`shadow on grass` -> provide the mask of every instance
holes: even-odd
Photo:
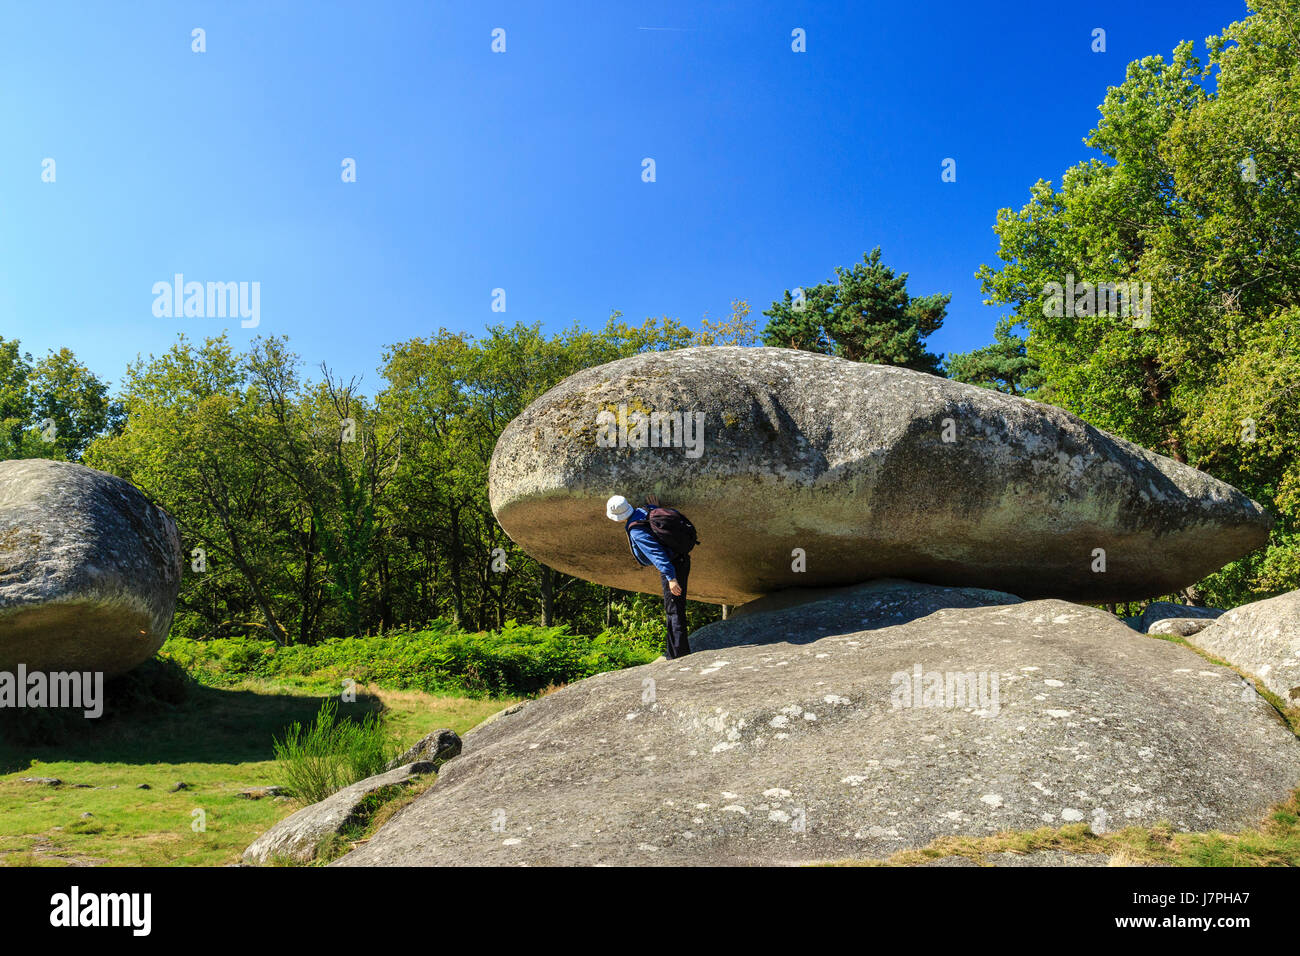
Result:
[[[150,695],[131,685],[105,688],[106,709],[102,717],[88,720],[79,711],[7,712],[0,727],[0,775],[29,768],[31,760],[141,764],[160,763],[238,763],[274,760],[273,739],[283,739],[291,723],[311,723],[327,695],[303,695],[214,688],[185,679],[178,685],[174,676],[166,673],[167,694]],[[339,703],[339,716],[358,720],[384,709],[378,697],[358,692],[355,702]],[[156,682],[156,675],[143,678]]]

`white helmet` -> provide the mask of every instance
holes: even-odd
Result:
[[[634,509],[628,500],[622,495],[614,495],[607,500],[606,513],[608,518],[615,521],[625,521],[631,514]]]

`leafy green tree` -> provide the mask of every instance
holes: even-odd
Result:
[[[34,419],[53,424],[54,443],[68,460],[79,461],[90,442],[99,435],[119,431],[124,425],[124,412],[121,403],[110,399],[108,384],[97,377],[66,348],[51,352],[34,365],[28,384],[31,393]]]
[[[1098,125],[1085,142],[1102,154],[1067,171],[1058,188],[1040,180],[1022,210],[998,212],[999,267],[982,266],[977,275],[990,302],[1012,306],[1014,321],[1028,324],[1027,355],[1040,364],[1045,395],[1100,427],[1224,477],[1281,513],[1270,550],[1213,577],[1204,592],[1209,600],[1227,604],[1300,584],[1295,548],[1300,508],[1285,479],[1287,462],[1300,459],[1300,439],[1284,422],[1296,370],[1283,359],[1296,343],[1286,332],[1300,303],[1300,72],[1294,68],[1300,56],[1300,4],[1295,0],[1253,0],[1253,14],[1208,40],[1209,62],[1203,68],[1187,42],[1178,46],[1168,62],[1156,55],[1130,64],[1124,83],[1107,91]],[[1150,307],[1138,315],[1097,308],[1099,288],[1131,281],[1150,291]],[[1072,282],[1083,292],[1065,309],[1056,290]],[[1245,418],[1254,420],[1259,438],[1247,443],[1240,438]]]
[[[0,458],[5,459],[28,457],[24,452],[28,441],[25,433],[32,423],[33,415],[33,405],[29,387],[31,372],[31,355],[20,351],[20,341],[0,337]]]
[[[121,391],[128,421],[121,433],[97,439],[87,451],[87,463],[128,478],[169,512],[178,524],[185,548],[203,567],[185,574],[180,601],[182,610],[206,619],[208,633],[239,629],[249,624],[285,644],[292,638],[281,618],[282,597],[290,590],[283,578],[290,572],[291,538],[301,521],[289,488],[250,451],[250,443],[240,437],[253,433],[259,414],[260,396],[252,389],[246,364],[223,336],[195,345],[182,336],[165,354],[131,364]]]
[[[897,274],[882,263],[879,246],[851,268],[836,267],[836,279],[803,290],[802,301],[786,289],[783,299],[762,313],[770,318],[762,334],[763,345],[793,348],[837,356],[855,361],[904,367],[939,375],[941,358],[925,350],[924,340],[942,326],[951,295],[910,296],[906,288],[908,273]]]
[[[946,358],[945,371],[948,377],[957,381],[993,389],[1017,396],[1033,395],[1042,383],[1037,361],[1027,355],[1025,338],[1015,334],[1012,319],[1004,317],[997,322],[994,333],[995,341],[991,344],[970,352],[951,355]]]
[[[732,300],[731,307],[732,311],[728,319],[715,323],[704,316],[701,330],[695,334],[692,344],[703,346],[734,346],[743,347],[756,345],[759,341],[755,322],[749,318],[751,307],[745,299]]]
[[[96,436],[122,428],[123,411],[120,403],[110,400],[108,384],[97,377],[66,348],[51,352],[34,364],[30,354],[21,352],[19,341],[0,338],[0,459],[39,457],[79,462],[86,447]]]

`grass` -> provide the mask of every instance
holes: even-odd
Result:
[[[42,866],[113,864],[122,866],[223,865],[235,862],[260,832],[299,807],[295,801],[268,797],[256,801],[238,796],[240,789],[286,783],[279,778],[272,745],[295,723],[313,722],[327,693],[310,682],[248,682],[230,687],[194,686],[184,703],[170,711],[141,718],[122,715],[72,742],[34,746],[0,744],[0,864]],[[355,703],[340,703],[340,713],[354,719],[384,711],[398,746],[408,746],[430,731],[445,726],[461,734],[517,699],[478,699],[359,687]],[[57,787],[22,782],[22,777],[54,777],[64,781]],[[171,790],[180,781],[189,788]]]
[[[1283,803],[1273,808],[1261,825],[1231,834],[1214,831],[1205,833],[1176,833],[1168,824],[1151,827],[1132,827],[1096,835],[1087,824],[1073,824],[1056,829],[1044,828],[1027,832],[1006,832],[985,838],[943,837],[920,849],[900,851],[885,859],[852,860],[834,864],[841,866],[913,866],[950,856],[963,856],[985,865],[988,855],[1006,852],[1020,854],[1051,850],[1082,854],[1106,854],[1112,865],[1160,865],[1180,867],[1248,867],[1300,866],[1300,789]]]
[[[649,628],[631,624],[590,637],[571,634],[563,627],[543,627],[510,621],[498,631],[465,633],[442,619],[419,631],[394,631],[382,636],[330,639],[314,645],[279,646],[273,641],[244,638],[225,638],[199,641],[173,637],[164,644],[160,657],[176,664],[195,679],[216,687],[251,679],[274,680],[287,679],[321,683],[337,689],[347,680],[370,685],[473,697],[533,694],[550,684],[568,684],[599,673],[650,662],[662,652],[662,625]]]

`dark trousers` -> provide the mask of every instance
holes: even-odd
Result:
[[[690,653],[686,617],[687,583],[690,570],[690,559],[688,554],[674,557],[674,567],[676,571],[676,579],[681,588],[681,595],[673,595],[669,588],[668,578],[661,576],[662,587],[667,628],[666,658],[673,659]]]

